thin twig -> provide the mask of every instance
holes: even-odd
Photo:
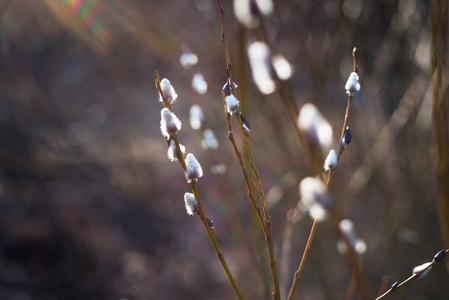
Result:
[[[225,179],[224,181],[225,176],[216,174],[215,178],[223,191],[226,193],[227,203],[232,220],[233,225],[236,231],[237,235],[239,239],[246,251],[252,263],[256,268],[263,283],[266,281],[266,278],[263,266],[259,261],[254,251],[254,247],[250,242],[249,234],[245,231],[237,210],[236,203],[235,199],[230,195],[228,186],[226,184]]]
[[[444,257],[447,252],[449,252],[449,249],[443,249],[436,254],[433,259],[426,267],[421,269],[418,271],[414,270],[412,275],[405,280],[399,284],[396,282],[383,294],[376,298],[375,300],[379,300],[383,299],[400,288],[416,279],[422,278],[433,266],[441,261]]]
[[[231,273],[224,257],[221,252],[221,250],[216,239],[213,231],[209,224],[206,216],[199,196],[197,191],[196,182],[190,182],[189,184],[192,192],[198,204],[197,214],[202,222],[204,226],[209,238],[227,276],[233,288],[239,299],[244,300],[244,298]],[[185,160],[182,153],[178,139],[176,135],[171,135],[168,141],[168,145],[170,145],[170,139],[174,141],[177,151],[177,157],[185,173],[186,170],[186,165]],[[170,109],[170,104],[167,100],[163,95],[160,83],[159,73],[160,72],[156,71],[156,75],[155,86],[159,93],[163,103],[166,108]]]
[[[237,294],[238,298],[243,300],[244,298],[239,289],[236,283],[233,278],[225,259],[221,252],[220,248],[216,239],[213,231],[209,224],[203,209],[197,190],[195,181],[189,184],[191,188],[192,192],[198,203],[198,215],[202,222],[211,242],[213,246],[217,256],[220,261],[231,284],[234,289],[235,293]]]
[[[357,286],[363,299],[369,299],[367,288],[360,271],[357,255],[352,248],[344,235],[339,228],[339,223],[342,219],[334,208],[333,217],[333,225],[336,230],[339,237],[346,242],[348,250],[346,254],[346,258],[351,268],[357,275],[355,277]],[[295,273],[291,288],[287,300],[291,300],[292,299],[301,275],[306,260],[308,256],[316,229],[316,218],[313,222],[305,248],[298,269]],[[352,93],[348,93],[348,99],[342,130],[341,137],[339,141],[338,161],[340,158],[344,149],[341,145],[344,133],[349,122],[350,110],[353,97]],[[334,170],[329,170],[326,184],[326,188],[328,191],[334,174]],[[356,58],[356,49],[354,46],[353,53],[353,63],[354,61],[353,71],[357,73],[358,69]]]
[[[265,198],[265,193],[262,186],[262,181],[261,181],[259,172],[257,168],[249,142],[245,134],[242,121],[240,117],[240,111],[235,115],[239,126],[241,135],[246,148],[249,160],[249,164],[253,172],[254,176],[255,185],[259,193],[259,197],[262,204],[262,208],[264,219],[265,234],[265,238],[267,242],[269,259],[270,263],[271,274],[273,282],[274,294],[274,298],[276,299],[280,298],[279,278],[278,278],[276,258],[274,254],[274,249],[272,236],[271,229],[271,222],[270,217],[268,214],[267,206]]]
[[[349,122],[349,114],[353,97],[352,93],[348,91],[348,98],[346,111],[343,125],[340,138],[340,142],[339,149],[337,157],[339,162],[342,153],[345,149],[341,142],[343,139],[344,134]],[[356,57],[357,52],[357,48],[355,47],[354,46],[352,55],[353,57],[353,72],[358,73],[358,67]]]
[[[279,285],[277,280],[277,276],[276,261],[274,256],[273,243],[271,236],[271,222],[264,217],[260,208],[257,204],[253,194],[251,184],[249,180],[249,177],[245,169],[243,161],[242,156],[236,144],[232,129],[230,115],[227,111],[226,102],[224,98],[224,107],[226,116],[226,120],[228,128],[228,139],[231,143],[239,164],[244,180],[248,192],[247,194],[248,198],[254,209],[258,218],[260,224],[264,233],[267,244],[268,252],[269,252],[270,266],[274,288],[275,286],[276,288],[275,281],[279,290]],[[279,295],[279,291],[277,294],[275,289],[274,295]],[[274,299],[280,299],[279,297]],[[276,278],[276,281],[273,279]]]
[[[449,210],[449,190],[448,186],[449,178],[449,149],[448,145],[449,139],[449,112],[448,95],[444,88],[444,82],[448,80],[443,68],[447,67],[446,59],[447,55],[447,28],[448,22],[447,18],[448,8],[448,0],[432,2],[430,8],[431,31],[432,35],[431,62],[431,70],[436,74],[431,82],[432,88],[432,124],[434,163],[434,168],[436,187],[436,194],[441,231],[445,245],[449,248],[449,222],[448,218]]]
[[[340,139],[340,144],[338,153],[337,158],[339,162],[342,154],[345,149],[341,142],[343,138],[345,131],[349,121],[349,115],[353,96],[350,92],[348,95],[348,97],[347,106],[345,116]]]
[[[317,223],[316,219],[314,219],[309,235],[300,263],[300,264],[297,271],[295,272],[293,282],[290,289],[287,299],[288,300],[294,299],[293,298],[293,296],[295,292],[303,269],[307,258],[311,248],[311,244],[316,230],[315,230]]]
[[[243,128],[242,123],[239,117],[240,115],[236,114],[242,137],[245,143],[250,162],[250,165],[255,176],[256,186],[260,196],[263,210],[263,217],[260,210],[260,209],[255,202],[242,160],[241,155],[236,146],[233,134],[230,120],[226,105],[226,100],[224,97],[224,103],[228,129],[228,138],[232,144],[243,174],[248,192],[248,197],[257,214],[263,230],[267,244],[269,256],[270,268],[272,279],[274,292],[272,293],[274,300],[280,300],[280,292],[276,260],[274,252],[273,242],[271,232],[271,222],[266,208],[265,197],[259,174],[256,167],[252,154],[251,148],[248,143]],[[223,10],[219,0],[217,0],[221,24],[221,38],[225,54],[227,69],[228,80],[232,95],[235,95],[235,88],[233,76],[232,65],[229,57],[229,53],[226,45],[223,15]]]

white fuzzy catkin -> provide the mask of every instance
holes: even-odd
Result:
[[[345,85],[345,90],[346,90],[348,94],[353,95],[355,91],[356,92],[360,91],[359,77],[357,73],[356,72],[352,72],[349,76],[349,77]]]
[[[282,80],[286,80],[290,78],[293,74],[294,72],[294,68],[282,55],[278,54],[273,57],[272,62],[274,68],[279,79]]]
[[[255,14],[254,10],[258,11],[261,14],[266,16],[272,13],[273,9],[273,4],[272,0],[234,0],[234,13],[238,21],[243,25],[249,28],[253,29],[258,27],[260,23],[259,17]]]
[[[192,129],[196,130],[200,129],[204,120],[204,115],[203,111],[199,105],[197,104],[193,104],[195,105],[192,105],[189,111],[189,115],[190,125]]]
[[[334,149],[331,149],[328,155],[325,160],[324,166],[324,170],[326,171],[333,170],[337,165],[338,160],[336,152]]]
[[[362,254],[366,252],[367,248],[367,246],[365,242],[357,237],[355,232],[354,225],[352,221],[348,219],[343,219],[345,220],[340,221],[339,226],[340,230],[344,236],[346,240],[352,249],[356,252],[360,254]],[[346,250],[345,248],[346,244],[342,244],[341,246],[341,250]]]
[[[211,166],[211,170],[213,174],[223,175],[225,174],[227,170],[225,165],[219,161]]]
[[[184,194],[184,199],[186,211],[189,216],[193,216],[198,210],[198,203],[194,195],[195,194],[189,193],[188,192]]]
[[[311,177],[307,177],[302,180],[299,187],[301,198],[302,203],[307,209],[311,217],[317,220],[317,222],[321,222],[326,220],[329,214],[328,210],[331,203],[330,198],[324,185],[319,179]]]
[[[360,239],[358,239],[354,247],[356,253],[361,254],[365,253],[367,250],[367,245],[364,240]]]
[[[306,103],[302,107],[297,121],[299,128],[304,134],[307,140],[307,142],[313,146],[318,146],[322,148],[329,148],[332,142],[332,135],[333,133],[332,128],[327,121],[321,114],[316,107],[316,106],[310,103]]]
[[[187,154],[185,161],[186,163],[186,169],[185,173],[188,183],[191,183],[196,181],[201,177],[203,176],[203,171],[201,165],[192,153]]]
[[[432,262],[428,262],[421,265],[417,266],[413,269],[413,275],[414,275],[418,278],[416,279],[420,279],[427,275],[428,271],[432,268],[433,263]]]
[[[232,115],[234,113],[236,113],[239,107],[239,100],[233,95],[231,94],[227,96],[226,95],[225,99],[228,113]]]
[[[180,130],[182,125],[181,122],[177,116],[167,108],[163,108],[161,111],[161,117],[160,126],[162,135],[168,139],[171,135],[175,134]]]
[[[203,139],[201,142],[202,147],[205,149],[217,149],[219,145],[214,133],[211,129],[205,129],[203,133]]]
[[[193,78],[192,81],[192,87],[198,94],[202,95],[206,93],[207,91],[208,86],[206,81],[204,77],[201,73],[196,73]]]
[[[253,79],[259,89],[262,93],[267,95],[273,93],[276,89],[276,83],[273,76],[274,69],[271,62],[271,53],[269,47],[263,42],[253,42],[249,47],[248,50],[249,59],[251,67]]]
[[[198,59],[197,55],[189,50],[184,50],[181,55],[180,58],[180,63],[183,67],[185,69],[189,69],[193,66],[197,64],[198,60]]]
[[[364,254],[367,250],[367,246],[364,240],[358,239],[355,244],[356,245],[351,245],[351,246],[356,253],[360,254]],[[345,241],[341,240],[340,239],[337,243],[337,249],[341,255],[347,253],[348,249],[348,247]]]
[[[169,160],[174,161],[178,160],[179,158],[175,142],[172,139],[170,142],[170,146],[168,147],[167,156]],[[185,146],[181,144],[179,144],[179,145],[182,155],[185,155]]]
[[[168,79],[164,78],[163,78],[160,83],[161,88],[163,97],[165,98],[169,105],[175,102],[178,96],[173,87]],[[163,102],[162,97],[160,97],[160,102]]]

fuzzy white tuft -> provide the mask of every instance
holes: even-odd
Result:
[[[185,69],[189,69],[193,66],[197,64],[198,60],[198,59],[197,55],[189,50],[184,50],[181,55],[180,58],[180,63],[183,67]]]
[[[367,245],[365,241],[361,239],[358,239],[354,247],[356,253],[361,254],[365,253],[367,250]]]
[[[294,72],[294,68],[293,67],[282,55],[279,54],[274,56],[272,60],[273,66],[279,79],[283,80],[287,80],[288,79],[292,76]]]
[[[259,25],[259,20],[251,11],[251,1],[253,0],[234,0],[234,13],[236,18],[240,23],[248,28],[249,28],[253,29],[258,27]]]
[[[189,216],[193,216],[198,210],[198,203],[194,195],[195,194],[189,193],[188,192],[184,194],[184,199],[186,211]]]
[[[193,78],[192,81],[192,87],[198,94],[202,95],[206,93],[207,91],[208,86],[206,81],[204,77],[201,73],[196,73]]]
[[[196,104],[195,104],[191,106],[189,113],[190,127],[191,125],[192,129],[196,130],[200,129],[204,120],[204,114],[200,106]]]
[[[365,253],[367,249],[367,246],[365,242],[357,237],[355,232],[354,225],[352,221],[348,219],[345,219],[339,222],[339,228],[346,240],[349,245],[356,253],[361,254]],[[344,252],[348,249],[346,243],[342,242],[339,246],[340,252]]]
[[[164,78],[165,79],[162,79],[160,83],[163,97],[165,98],[169,105],[175,102],[178,96],[173,87],[168,79]],[[160,102],[163,102],[162,97],[160,97]]]
[[[323,183],[319,179],[308,177],[302,180],[299,186],[301,198],[303,204],[308,210],[311,217],[315,219],[319,222],[325,221],[329,214],[328,210],[330,206],[331,202],[330,198]]]
[[[352,221],[348,219],[343,219],[345,220],[341,220],[339,224],[339,228],[342,233],[349,244],[353,249],[357,241],[357,237],[356,237],[354,229],[354,225]]]
[[[359,81],[359,77],[357,73],[356,72],[352,72],[349,76],[349,77],[345,85],[345,88],[348,94],[353,95],[355,91],[356,92],[360,91],[361,85],[360,87]]]
[[[324,170],[326,171],[333,170],[337,165],[338,160],[336,152],[334,149],[331,149],[328,155],[325,160],[324,166]]]
[[[192,153],[188,153],[190,154],[187,154],[185,162],[186,162],[186,169],[185,173],[188,183],[191,183],[196,181],[201,177],[203,176],[203,171],[201,165]]]
[[[211,129],[205,129],[203,133],[203,139],[201,142],[202,147],[205,149],[217,149],[219,145],[214,133]]]
[[[413,269],[413,275],[414,275],[418,278],[416,279],[420,279],[427,275],[428,271],[432,268],[433,263],[432,262],[428,262],[421,265],[417,266]]]
[[[227,170],[225,165],[223,163],[219,162],[218,162],[214,164],[213,164],[211,168],[212,173],[214,174],[223,175],[225,174]]]
[[[163,108],[161,111],[161,118],[160,125],[161,131],[163,136],[169,139],[171,135],[175,134],[180,130],[182,125],[181,122],[177,116],[167,108]]]
[[[227,108],[227,112],[232,115],[232,114],[237,112],[239,107],[239,100],[233,95],[231,94],[225,97],[225,99]]]
[[[273,66],[271,63],[271,53],[269,47],[265,43],[261,42],[254,42],[249,46],[248,51],[249,59],[251,67],[252,72],[252,76],[254,80],[260,91],[264,94],[269,94],[273,93],[276,89],[276,83],[273,77],[273,73],[274,71]]]
[[[266,16],[272,13],[273,9],[273,0],[234,0],[234,13],[238,21],[243,25],[249,28],[253,29],[259,26],[260,22],[258,14]]]
[[[271,0],[257,0],[255,1],[261,13],[266,16],[271,14],[273,11],[273,1]]]
[[[175,161],[179,159],[179,157],[176,146],[175,142],[172,140],[171,139],[167,154],[168,159],[172,161]],[[183,156],[185,155],[185,146],[181,144],[179,144],[180,149]]]
[[[298,124],[299,128],[304,134],[306,138],[308,143],[314,146],[319,146],[322,148],[329,148],[332,142],[332,136],[333,132],[331,127],[325,118],[321,114],[318,110],[314,104],[306,103],[301,109],[298,119]]]

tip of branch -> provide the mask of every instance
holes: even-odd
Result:
[[[353,64],[354,64],[353,68],[353,72],[357,73],[358,75],[358,67],[356,57],[357,52],[357,48],[355,47],[354,46],[352,55],[353,57]]]

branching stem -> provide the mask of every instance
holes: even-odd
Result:
[[[251,191],[251,186],[243,163],[241,154],[238,149],[234,139],[229,112],[227,112],[226,100],[224,97],[224,107],[226,115],[226,119],[228,128],[228,138],[232,144],[235,153],[239,162],[248,192],[248,197],[257,215],[266,239],[269,256],[270,268],[272,279],[274,292],[272,293],[274,300],[280,300],[280,292],[276,261],[271,231],[271,222],[267,211],[264,193],[259,173],[254,160],[251,148],[245,135],[242,122],[240,118],[240,112],[235,114],[239,124],[240,132],[246,148],[249,159],[249,163],[254,175],[256,188],[257,188],[262,204],[263,215],[260,210],[260,209],[256,203],[253,193]],[[232,65],[229,57],[229,53],[226,45],[224,25],[223,14],[223,10],[219,0],[217,0],[221,24],[221,38],[225,54],[229,86],[230,86],[232,95],[235,95],[235,89]]]
[[[348,247],[346,258],[350,266],[356,274],[355,278],[357,286],[363,299],[368,300],[369,297],[367,288],[362,276],[357,255],[348,242],[345,236],[339,229],[339,223],[341,219],[335,207],[332,215],[333,225],[337,232],[340,238],[344,240]],[[316,218],[313,222],[305,248],[297,271],[295,272],[294,277],[287,300],[292,300],[306,260],[308,256],[316,229]],[[344,148],[341,144],[345,130],[349,122],[350,110],[353,97],[352,93],[348,93],[348,100],[339,144],[338,161],[339,161]],[[326,189],[329,191],[332,180],[334,174],[334,170],[329,170],[326,185]],[[357,72],[358,70],[356,58],[356,47],[353,50],[353,60],[354,64],[353,71]]]

